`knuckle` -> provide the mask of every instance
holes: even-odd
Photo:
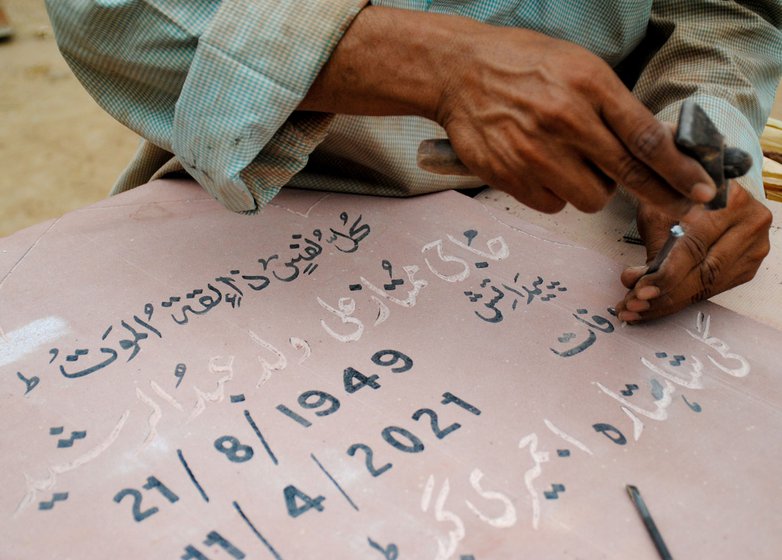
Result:
[[[514,156],[519,167],[522,166],[527,169],[543,170],[551,167],[551,161],[546,150],[536,147],[535,144],[529,141],[520,141],[514,148]]]
[[[736,275],[736,285],[744,283],[754,278],[758,271],[763,260],[768,253],[770,246],[762,248],[752,255],[748,255],[741,264],[742,264],[742,269],[740,273]]]
[[[753,261],[757,262],[757,266],[759,267],[761,260],[762,262],[769,253],[770,253],[771,245],[769,238],[767,236],[758,242],[754,243],[753,250],[749,257]]]
[[[538,120],[537,127],[544,132],[553,133],[572,132],[571,128],[572,124],[568,115],[568,109],[560,102],[549,102],[542,108],[538,110]]]
[[[570,72],[569,80],[572,86],[578,91],[582,93],[600,91],[606,87],[606,82],[613,83],[614,72],[606,73],[607,66],[602,59],[590,56],[579,60],[579,64],[573,66]]]
[[[642,123],[631,135],[630,140],[630,147],[633,152],[642,159],[646,160],[654,158],[663,144],[667,137],[668,131],[664,125],[653,119]]]
[[[574,101],[571,93],[562,91],[554,91],[536,108],[537,118],[537,128],[545,132],[573,134],[575,130],[579,128],[581,124],[581,120],[574,106]]]
[[[618,162],[617,170],[619,181],[626,187],[642,191],[649,186],[652,181],[651,175],[644,164],[642,162],[626,153]]]
[[[759,231],[769,230],[772,224],[773,219],[773,215],[769,208],[756,199],[743,187],[739,184],[734,184],[731,185],[730,194],[732,198],[733,207],[740,209],[739,213]]]
[[[768,232],[771,227],[773,219],[773,213],[766,207],[760,204],[757,214],[757,226],[759,231],[764,232]]]
[[[501,187],[504,185],[515,184],[519,182],[519,176],[523,174],[524,157],[519,158],[517,151],[508,146],[503,143],[495,143],[490,149],[484,150],[478,150],[473,161],[475,168],[481,171],[480,176],[491,185]]]
[[[769,240],[767,238],[764,243],[759,249],[759,256],[758,261],[761,261],[766,258],[769,254],[771,249],[771,245]],[[759,262],[758,265],[759,267]]]
[[[714,255],[710,255],[702,261],[699,267],[700,279],[700,285],[702,289],[710,292],[714,286],[716,286],[721,273],[724,268],[724,264],[718,256]]]
[[[536,176],[527,172],[527,168],[518,162],[512,161],[507,161],[503,162],[495,161],[490,166],[493,181],[492,185],[501,188],[512,188],[518,190],[529,190],[534,191],[535,187],[539,182]]]
[[[734,286],[746,283],[753,279],[757,273],[758,267],[754,267],[744,271],[737,276]]]
[[[476,150],[469,152],[469,160],[463,157],[463,161],[469,161],[469,164],[475,168],[481,170],[486,170],[491,171],[493,161],[487,154],[485,150]]]
[[[600,172],[592,168],[591,173],[586,174],[586,189],[589,194],[586,201],[583,211],[589,213],[595,213],[601,210],[607,205],[614,193],[615,189],[615,183]]]

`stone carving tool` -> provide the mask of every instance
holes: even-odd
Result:
[[[626,485],[626,489],[633,504],[641,517],[644,524],[653,542],[661,560],[672,560],[672,557],[647,507],[636,486],[632,485]]]
[[[717,188],[716,196],[704,206],[709,210],[719,210],[727,207],[729,180],[747,174],[752,165],[752,157],[741,149],[725,146],[724,137],[701,107],[694,101],[686,100],[681,108],[675,140],[677,147],[684,153],[697,160],[713,180]],[[663,247],[649,266],[646,274],[657,272],[674,246],[677,239],[684,236],[684,229],[677,223],[671,228],[669,237]]]
[[[711,177],[717,188],[717,194],[705,207],[711,210],[723,209],[727,206],[729,180],[746,174],[752,166],[752,157],[747,153],[737,148],[725,147],[724,138],[702,108],[695,102],[691,100],[686,100],[681,108],[675,142],[680,150],[698,161]]]

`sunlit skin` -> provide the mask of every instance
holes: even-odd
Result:
[[[646,245],[649,263],[665,241],[671,224],[679,219],[687,231],[658,272],[645,276],[646,267],[625,269],[620,279],[630,292],[617,306],[620,319],[634,323],[667,315],[753,278],[769,248],[770,211],[735,183],[726,210],[708,212],[700,205],[714,197],[715,186],[701,166],[676,148],[671,127],[657,120],[629,91],[606,63],[580,46],[527,30],[487,25],[467,18],[368,6],[354,20],[298,109],[360,115],[418,115],[440,123],[462,162],[488,185],[506,191],[527,206],[546,213],[558,212],[568,203],[586,213],[602,210],[620,183],[639,199],[638,223]]]

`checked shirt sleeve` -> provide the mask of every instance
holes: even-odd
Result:
[[[46,0],[61,51],[80,81],[104,109],[156,146],[174,154],[185,169],[215,198],[232,211],[256,213],[305,165],[312,150],[322,141],[333,114],[296,112],[297,106],[366,0],[236,0],[185,2],[174,0]]]
[[[750,153],[755,163],[750,173],[739,181],[759,199],[764,199],[761,171],[762,155],[758,140],[770,111],[776,88],[782,74],[782,4],[777,0],[750,2],[736,2],[720,0],[704,0],[694,1],[667,0],[654,2],[648,36],[663,43],[649,60],[633,91],[663,121],[676,122],[682,101],[691,97],[701,105],[726,138],[726,142]]]

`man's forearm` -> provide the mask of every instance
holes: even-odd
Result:
[[[415,115],[437,120],[437,109],[450,73],[448,65],[463,58],[466,32],[485,25],[465,18],[379,7],[367,7],[358,14],[298,108],[302,110],[373,116],[396,115]]]
[[[298,109],[362,115],[417,115],[434,120],[444,127],[456,152],[469,170],[487,184],[507,191],[527,205],[545,212],[559,211],[568,201],[583,211],[597,211],[606,203],[615,183],[620,182],[640,197],[674,215],[681,215],[689,208],[690,200],[707,201],[713,196],[714,185],[699,165],[676,150],[670,131],[628,92],[607,63],[580,46],[525,29],[489,25],[458,16],[371,7],[360,11],[314,82]]]

